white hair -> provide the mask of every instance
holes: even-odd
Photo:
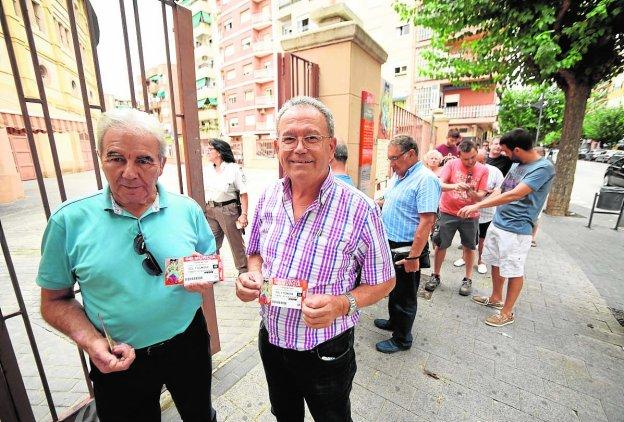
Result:
[[[102,152],[102,145],[104,136],[107,131],[112,128],[119,128],[129,132],[152,135],[159,143],[159,153],[162,158],[166,155],[167,144],[164,136],[164,132],[159,122],[155,116],[133,108],[123,108],[121,109],[113,109],[102,114],[98,121],[96,132],[97,148],[100,153]]]
[[[334,118],[332,113],[327,106],[317,99],[307,96],[298,96],[287,101],[278,112],[276,123],[277,127],[279,127],[279,123],[284,113],[288,110],[295,107],[312,107],[319,111],[323,116],[326,122],[329,137],[334,137],[335,127]]]

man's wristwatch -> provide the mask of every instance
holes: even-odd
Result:
[[[343,295],[347,298],[349,302],[349,307],[348,311],[346,315],[349,316],[353,315],[358,309],[357,304],[355,298],[351,293],[352,292],[348,292]]]

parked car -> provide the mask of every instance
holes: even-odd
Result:
[[[624,151],[617,151],[607,160],[607,164],[612,164],[619,160],[619,159],[624,158]]]
[[[589,153],[587,155],[587,160],[592,161],[593,161],[597,158],[596,157],[604,153],[607,150],[601,149],[596,149],[589,151]]]
[[[589,149],[587,148],[580,148],[578,151],[578,159],[586,159],[586,155],[589,151]]]
[[[624,158],[620,158],[619,160],[609,166],[605,172],[604,177],[604,185],[609,186],[613,186],[624,187]]]
[[[596,162],[601,162],[606,163],[616,152],[616,150],[608,150],[603,153],[597,156],[595,159]]]

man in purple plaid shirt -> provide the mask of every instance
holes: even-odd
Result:
[[[242,301],[251,301],[260,297],[262,322],[259,334],[259,347],[268,385],[272,412],[279,421],[304,421],[304,399],[315,421],[351,421],[351,414],[349,397],[356,368],[354,346],[354,328],[359,318],[359,308],[375,304],[395,287],[394,272],[387,239],[378,209],[372,200],[352,186],[336,182],[329,166],[335,151],[334,120],[332,114],[320,101],[309,97],[296,97],[284,104],[277,117],[278,138],[276,145],[285,176],[266,189],[257,204],[247,251],[249,272],[240,275],[236,284],[236,294]]]

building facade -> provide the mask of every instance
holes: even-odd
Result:
[[[245,157],[273,158],[273,142],[275,131],[276,98],[276,50],[270,0],[216,0],[221,13],[218,18],[219,50],[221,77],[221,92],[223,124],[222,132],[230,143],[237,159],[241,159],[245,148]]]
[[[27,0],[27,10],[37,50],[39,69],[33,69],[20,2],[16,0],[1,0],[3,5],[20,74],[25,97],[39,98],[35,76],[36,71],[42,77],[62,172],[74,172],[92,169],[94,164],[91,156],[80,89],[80,85],[66,2],[59,0]],[[23,195],[21,181],[35,179],[32,155],[27,139],[5,41],[0,44],[0,135],[0,202],[9,202]],[[91,104],[98,104],[98,93],[84,0],[74,0],[74,9],[80,50],[82,58],[88,99]],[[30,105],[29,111],[42,172],[45,177],[54,175],[54,167],[41,107]]]

